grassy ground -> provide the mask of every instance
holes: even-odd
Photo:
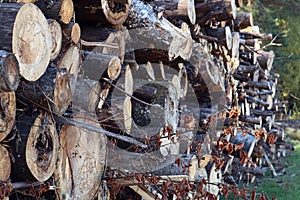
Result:
[[[286,168],[285,172],[277,177],[273,178],[269,171],[264,177],[257,178],[254,184],[250,184],[248,188],[249,188],[249,192],[256,189],[257,198],[263,193],[271,200],[273,196],[278,200],[296,200],[300,199],[300,130],[295,131],[294,129],[288,129],[286,132],[288,137],[288,141],[294,144],[295,151],[290,153],[285,157],[281,160],[289,166]],[[244,199],[242,198],[235,197],[232,195],[227,198],[229,200]],[[221,200],[225,200],[226,198],[222,197],[221,196]],[[245,185],[239,187],[246,187]]]

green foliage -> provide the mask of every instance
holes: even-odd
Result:
[[[290,93],[300,98],[300,25],[300,5],[299,0],[255,0],[250,7],[244,7],[243,10],[249,11],[253,13],[254,20],[255,24],[259,25],[261,33],[272,33],[276,38],[274,42],[282,44],[282,47],[272,46],[269,47],[265,50],[273,50],[276,55],[274,66],[275,71],[279,73],[281,77],[281,82],[286,97]],[[300,107],[300,101],[296,101],[298,107]]]

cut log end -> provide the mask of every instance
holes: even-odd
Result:
[[[16,58],[13,54],[8,54],[4,59],[2,65],[1,62],[1,56],[0,58],[1,76],[0,74],[1,78],[0,90],[9,92],[10,91],[15,91],[17,88],[19,84],[19,64]]]
[[[16,101],[15,92],[7,92],[3,93],[0,93],[1,108],[1,112],[4,113],[2,117],[1,115],[0,130],[0,141],[2,141],[10,132],[12,128],[15,121],[16,107]]]
[[[0,181],[5,181],[9,179],[11,172],[11,162],[9,153],[7,149],[2,145],[0,145]]]
[[[51,35],[47,21],[43,14],[38,7],[33,4],[24,4],[19,11],[15,19],[13,30],[13,37],[12,46],[13,52],[19,62],[20,68],[20,74],[27,80],[31,81],[35,81],[43,75],[47,67],[50,60],[51,52]]]
[[[126,20],[128,16],[129,10],[129,4],[122,4],[121,7],[120,6],[121,3],[108,0],[101,0],[102,9],[104,14],[106,18],[111,24],[116,26],[118,25],[122,25]],[[112,4],[114,8],[110,8]],[[120,7],[118,10],[115,8],[119,8],[117,7]],[[117,5],[118,3],[119,5]],[[113,3],[110,3],[111,2]]]
[[[61,22],[65,23],[63,24],[68,24],[71,20],[74,14],[74,8],[73,1],[71,0],[63,0],[60,11]]]
[[[81,35],[81,31],[80,27],[78,23],[74,23],[73,27],[72,25],[71,34],[71,39],[74,44],[78,44],[80,40]]]
[[[120,75],[121,69],[122,68],[120,59],[116,57],[113,57],[110,61],[108,65],[107,71],[108,75],[108,77],[112,80],[114,80]]]
[[[51,177],[54,171],[58,153],[59,142],[58,141],[58,136],[55,130],[55,126],[50,116],[42,112],[35,120],[33,125],[29,133],[27,142],[26,147],[26,163],[32,174],[38,181],[45,181]]]

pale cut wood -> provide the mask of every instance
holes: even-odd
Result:
[[[106,136],[92,131],[88,131],[71,125],[64,125],[60,133],[61,145],[63,144],[66,146],[62,146],[68,157],[71,170],[72,187],[72,191],[70,195],[72,199],[94,199],[97,195],[98,189],[101,183],[101,178],[104,172],[106,164]],[[89,115],[79,115],[74,117],[75,120],[95,126],[100,128],[100,127],[96,119],[89,117]],[[66,191],[62,191],[59,184],[57,194],[62,198]],[[63,187],[66,183],[68,186],[69,182],[66,182],[62,179],[60,183]],[[63,168],[62,171],[58,171],[57,173],[65,173]],[[64,175],[60,174],[60,175],[56,177],[61,177]]]
[[[47,18],[49,18],[61,21],[62,23],[67,24],[70,22],[74,14],[74,8],[73,1],[71,0],[60,0],[54,1],[56,2],[50,1],[39,0],[34,3],[42,10],[42,11]]]
[[[20,69],[20,74],[27,80],[31,81],[35,81],[41,77],[45,72],[50,60],[52,45],[51,33],[49,28],[48,23],[45,17],[38,7],[33,4],[24,4],[20,9],[15,19],[14,23],[12,39],[12,50],[17,59],[19,63]]]
[[[127,96],[126,96],[123,104],[123,108],[124,124],[125,132],[130,133],[133,121],[131,114],[132,116],[132,110],[131,97]]]
[[[32,174],[37,180],[42,182],[45,181],[51,177],[54,171],[58,154],[58,149],[59,145],[58,136],[55,125],[52,120],[50,114],[45,113],[41,113],[41,114],[37,116],[34,122],[31,127],[27,140],[25,156],[27,165]]]
[[[70,85],[72,93],[76,92],[75,91],[77,77],[80,69],[81,62],[81,51],[79,47],[75,45],[71,45],[66,51],[63,55],[58,64],[57,63],[57,68],[62,69],[60,68],[65,68],[67,71],[70,77],[69,76],[70,81]]]
[[[55,58],[56,59],[60,52],[62,45],[62,32],[60,24],[55,20],[51,19],[48,19],[49,28],[51,33],[52,43],[52,49],[50,59],[52,62]]]
[[[0,118],[0,141],[3,141],[9,133],[10,133],[15,122],[16,108],[16,99],[15,92],[2,92],[1,94],[0,92],[1,113],[3,113]]]
[[[99,101],[99,95],[101,90],[100,83],[97,81],[89,79],[84,79],[78,78],[76,83],[76,87],[75,92],[72,96],[72,107],[77,110],[73,110],[73,112],[81,112],[95,114]]]
[[[14,55],[0,49],[0,91],[7,91],[5,92],[15,91],[17,88],[19,84],[19,64],[15,56]]]
[[[220,184],[222,179],[222,174],[220,169],[216,169],[216,165],[214,161],[213,163],[210,163],[206,168],[207,173],[208,177],[208,182],[211,184],[207,184],[206,189],[206,191],[214,195],[218,196],[220,190],[218,186],[219,182]]]
[[[0,145],[0,181],[7,181],[9,179],[11,172],[11,161],[10,157],[9,152],[4,145]]]

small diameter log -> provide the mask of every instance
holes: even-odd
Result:
[[[52,45],[51,33],[50,32],[47,20],[39,9],[35,5],[31,4],[2,3],[0,6],[0,12],[3,19],[0,23],[0,31],[1,35],[0,44],[0,48],[14,53],[19,63],[20,73],[24,78],[30,81],[34,81],[41,77],[46,69],[50,60]]]
[[[11,172],[11,163],[10,154],[8,150],[7,150],[5,146],[1,145],[0,146],[0,181],[7,181],[9,179]]]
[[[272,87],[272,83],[267,81],[248,81],[246,84],[247,87],[254,87],[260,89],[270,90],[274,87]]]
[[[261,68],[267,70],[271,70],[273,66],[273,63],[275,55],[273,51],[269,51],[269,52],[261,50],[257,53],[258,55],[257,59],[259,64]]]
[[[256,175],[262,176],[265,175],[266,171],[267,173],[267,168],[261,168],[249,167],[239,166],[238,168],[238,172],[239,171],[246,173],[250,173]]]
[[[9,133],[10,133],[15,122],[16,108],[16,101],[15,92],[2,92],[0,94],[1,110],[0,108],[1,113],[0,118],[0,141],[3,141]]]
[[[106,136],[98,133],[70,125],[64,125],[60,132],[60,151],[66,156],[58,161],[61,165],[56,169],[55,176],[57,198],[62,199],[68,196],[72,199],[94,199],[96,196],[101,183],[106,164],[106,158],[107,154],[106,145]],[[96,119],[92,118],[88,115],[81,115],[74,115],[74,120],[89,124],[101,128]]]
[[[81,67],[84,77],[94,80],[98,81],[104,76],[108,77],[110,80],[114,80],[118,78],[120,74],[122,66],[121,61],[118,57],[113,55],[105,54],[98,52],[98,50],[95,50],[90,52],[86,51],[85,52],[85,58],[83,63]]]
[[[192,39],[190,29],[186,23],[182,23],[180,29],[173,25],[173,24],[163,17],[159,19],[151,6],[139,0],[132,0],[133,6],[129,14],[128,19],[129,28],[132,29],[130,33],[131,41],[129,47],[136,50],[143,49],[157,49],[160,51],[167,51],[167,60],[173,60],[179,56],[186,60],[190,58],[192,52],[193,44],[194,43]],[[145,63],[149,61],[154,62],[149,56]],[[135,52],[136,59],[138,60],[139,55]],[[141,57],[146,56],[143,50]]]
[[[262,119],[261,117],[249,116],[240,116],[240,118],[239,118],[241,122],[246,122],[252,124],[262,125]]]
[[[101,6],[104,14],[106,18],[111,24],[117,28],[117,27],[122,25],[126,20],[127,19],[130,8],[130,0],[120,1],[101,0]]]
[[[5,91],[7,92],[16,90],[19,84],[19,64],[15,56],[14,55],[2,50],[0,50],[0,91]]]
[[[189,182],[190,181],[200,181],[204,179],[207,179],[207,175],[205,170],[204,170],[199,167],[198,160],[195,155],[189,154],[187,155],[180,155],[176,158],[176,162],[169,165],[159,170],[153,172],[152,174],[156,176],[164,176],[183,175],[188,175]]]
[[[248,134],[246,133],[244,136],[243,132],[236,132],[238,133],[234,136],[231,136],[230,138],[230,142],[235,145],[243,145],[242,149],[241,150],[246,153],[247,153],[248,157],[251,157],[251,155],[255,146],[256,142],[256,139],[254,135]],[[234,154],[238,153],[238,154],[234,156],[240,157],[239,151],[238,151],[235,153]]]
[[[52,49],[50,59],[52,61],[56,59],[59,54],[61,50],[62,44],[62,31],[61,26],[56,20],[48,19],[49,28],[51,33],[52,43]]]
[[[12,172],[11,179],[14,181],[22,181],[27,180],[36,181],[45,181],[51,177],[54,171],[55,166],[58,154],[58,150],[59,144],[58,137],[55,126],[52,120],[50,115],[46,113],[34,113],[33,115],[29,115],[25,113],[20,113],[19,121],[17,121],[17,136],[16,140],[12,141],[10,146],[11,146],[15,161],[12,168]]]
[[[68,46],[71,43],[78,44],[80,40],[81,36],[81,29],[78,23],[71,22],[65,25],[62,25],[62,29],[63,43],[64,46]]]
[[[252,109],[253,114],[257,116],[263,116],[264,117],[269,116],[273,116],[274,112],[273,114],[273,111],[269,110],[262,110],[256,109]]]
[[[60,69],[64,68],[67,70],[70,81],[70,85],[72,93],[76,92],[75,91],[77,77],[80,69],[81,61],[81,51],[79,47],[75,45],[71,45],[64,53],[62,57],[57,65],[57,68]]]
[[[232,34],[230,28],[231,27],[225,26],[227,27],[215,28],[210,28],[205,30],[205,31],[207,35],[218,39],[217,43],[223,46],[225,46],[229,51],[232,47]]]
[[[130,7],[130,1],[127,0],[123,1],[117,1],[105,0],[97,1],[91,0],[83,1],[77,0],[73,0],[75,8],[76,20],[78,22],[81,24],[100,24],[103,26],[110,26],[112,25],[118,28],[124,23],[127,18]]]
[[[254,73],[259,67],[258,63],[257,63],[253,65],[244,65],[240,64],[237,70],[238,72],[246,74],[249,73]]]
[[[201,25],[205,25],[206,24],[211,20],[213,19],[220,22],[221,21],[228,21],[236,18],[237,8],[236,10],[235,0],[210,0],[212,1],[207,1],[199,3],[196,3],[195,7],[196,11],[196,23]]]
[[[45,74],[37,81],[33,82],[25,81],[27,80],[22,80],[18,89],[16,93],[18,98],[24,103],[33,104],[36,106],[46,110],[50,110],[59,115],[63,114],[67,109],[71,101],[71,94],[70,81],[66,70],[62,70],[54,68],[49,68]]]
[[[240,12],[242,13],[237,13],[236,18],[234,20],[234,30],[237,31],[238,31],[245,28],[249,26],[253,26],[253,18],[252,13],[248,12]]]
[[[176,18],[181,19],[190,24],[195,24],[196,18],[195,5],[194,0],[166,0],[162,1],[157,0],[149,2],[156,10],[164,10],[164,12],[167,16]]]
[[[70,22],[74,14],[74,8],[73,1],[71,0],[63,0],[49,1],[39,0],[34,3],[41,9],[41,10],[47,18],[49,18],[61,21],[62,23],[67,24]]]
[[[82,112],[94,114],[96,113],[96,109],[98,105],[99,101],[99,96],[101,88],[100,87],[100,82],[89,79],[84,79],[78,78],[76,83],[76,87],[75,92],[72,96],[72,105],[73,109],[78,109],[78,112]]]

